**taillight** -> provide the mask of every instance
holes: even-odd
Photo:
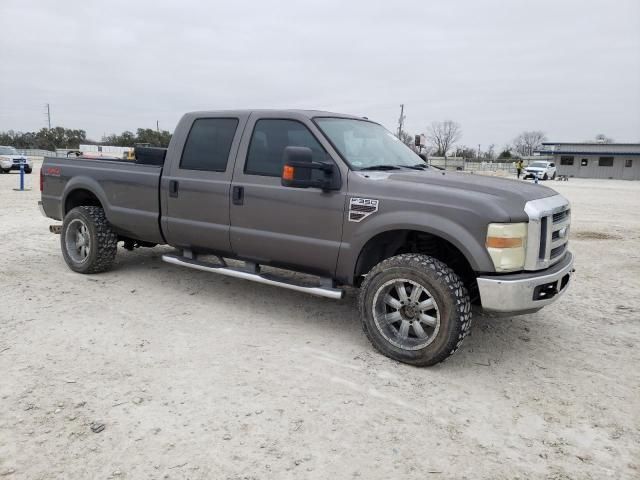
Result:
[[[40,191],[43,192],[44,177],[42,168],[41,167],[39,176],[40,182]]]

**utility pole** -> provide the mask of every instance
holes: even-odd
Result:
[[[157,119],[156,123],[157,127],[157,133],[159,133],[159,122]]]
[[[400,107],[401,108],[399,120],[398,132],[397,136],[401,141],[402,137],[403,125],[405,117],[403,111],[404,113],[404,104],[401,104]]]
[[[50,108],[50,104],[48,103],[47,102],[46,107],[47,113],[46,111],[48,123],[48,128],[51,129],[51,119]]]
[[[480,159],[481,145],[482,144],[478,144],[478,152],[477,156],[478,160]]]

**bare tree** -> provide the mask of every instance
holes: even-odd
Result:
[[[517,153],[523,156],[530,156],[543,145],[541,143],[547,140],[547,138],[543,131],[524,131],[513,140],[513,146]]]
[[[595,136],[595,139],[596,143],[607,144],[614,143],[614,139],[605,135],[605,134],[600,133]]]
[[[411,148],[415,150],[415,139],[414,135],[410,134],[406,131],[405,130],[401,130],[399,139],[406,145]]]
[[[490,144],[486,151],[484,152],[483,153],[483,157],[487,160],[493,161],[496,157],[495,150],[495,144]]]
[[[446,156],[448,152],[457,141],[461,139],[462,135],[462,131],[460,126],[458,123],[450,120],[439,122],[434,122],[427,128],[426,135],[427,139],[434,147],[436,151],[436,156]]]

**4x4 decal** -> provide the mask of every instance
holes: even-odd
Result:
[[[350,199],[349,214],[348,218],[350,222],[359,222],[378,211],[379,201],[380,200],[374,199],[354,197]]]

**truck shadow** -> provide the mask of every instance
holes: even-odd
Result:
[[[162,261],[162,254],[176,251],[169,247],[158,247],[151,249],[142,249],[130,252],[119,248],[116,267],[111,274],[123,279],[129,277],[144,278],[145,288],[162,296],[173,297],[182,296],[182,303],[206,308],[212,312],[220,311],[221,307],[242,312],[248,311],[257,312],[277,328],[298,329],[309,335],[319,334],[323,338],[331,337],[346,347],[374,354],[376,358],[375,363],[398,363],[375,352],[363,332],[357,308],[358,289],[347,288],[345,298],[338,301],[244,280],[173,266]],[[452,370],[481,366],[493,370],[497,368],[517,368],[518,364],[530,365],[538,350],[548,339],[549,332],[543,331],[545,327],[538,317],[547,311],[536,314],[512,317],[494,317],[485,315],[474,308],[472,330],[457,353],[445,362],[432,368]],[[211,315],[211,322],[220,321],[220,316]]]

